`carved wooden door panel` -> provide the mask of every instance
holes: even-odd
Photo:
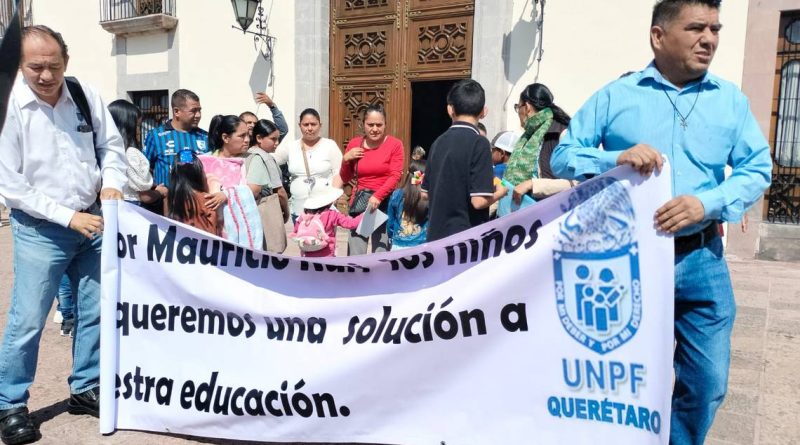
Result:
[[[404,70],[406,77],[411,80],[419,78],[446,79],[470,77],[471,72],[474,0],[411,0],[406,15],[405,27],[408,35],[409,52]]]
[[[398,99],[399,75],[401,17],[398,11],[399,5],[396,0],[333,0],[331,11],[331,59],[330,66],[331,74],[330,121],[331,136],[343,149],[351,138],[363,133],[361,120],[365,109],[370,105],[383,105],[388,115],[387,133],[397,136],[399,103]]]
[[[331,136],[343,149],[352,137],[362,134],[362,112],[371,104],[382,104],[387,112],[387,133],[401,139],[409,153],[411,110],[411,81],[467,78],[471,73],[474,0],[331,0],[331,28],[330,69],[331,73],[330,120]]]

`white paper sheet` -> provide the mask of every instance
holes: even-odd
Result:
[[[365,237],[370,235],[379,227],[388,220],[388,215],[378,209],[373,212],[365,211],[363,218],[356,230],[358,234]]]

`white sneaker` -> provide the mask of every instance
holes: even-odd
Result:
[[[63,322],[63,317],[60,311],[56,310],[53,318],[53,322],[55,323],[59,323],[59,324]]]

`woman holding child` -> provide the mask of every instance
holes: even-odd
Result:
[[[263,248],[264,242],[263,228],[257,208],[256,199],[260,197],[264,187],[270,187],[270,179],[266,165],[262,162],[246,162],[250,136],[247,124],[235,115],[218,115],[212,118],[209,128],[209,143],[212,150],[212,158],[202,158],[204,167],[212,170],[205,172],[208,179],[210,192],[219,197],[219,205],[228,204],[227,210],[223,213],[225,217],[224,235],[227,239],[259,249]],[[218,190],[223,192],[220,196]],[[244,182],[242,177],[244,172]]]

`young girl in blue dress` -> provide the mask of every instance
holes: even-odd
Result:
[[[388,212],[387,231],[391,244],[391,250],[399,250],[419,245],[425,243],[428,223],[428,201],[423,196],[420,188],[424,174],[425,166],[423,162],[414,160],[409,165],[409,170],[402,188],[395,190],[389,199]]]

